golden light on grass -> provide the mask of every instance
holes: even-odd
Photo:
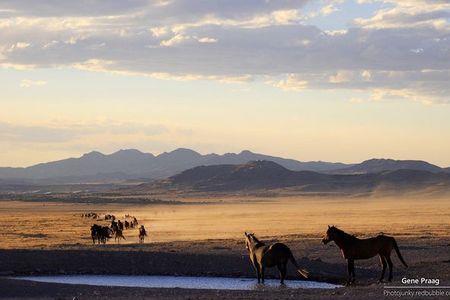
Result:
[[[240,238],[246,229],[264,236],[301,235],[305,238],[320,238],[329,223],[339,226],[348,232],[369,235],[381,232],[398,236],[450,236],[450,201],[446,199],[429,199],[425,200],[401,198],[382,198],[360,199],[287,197],[282,198],[231,198],[209,204],[158,205],[102,205],[38,203],[3,201],[0,210],[0,217],[2,221],[2,239],[1,248],[16,248],[65,247],[79,244],[91,245],[89,228],[94,222],[106,224],[107,223],[79,217],[84,212],[93,211],[112,213],[121,218],[128,213],[137,217],[141,224],[145,225],[149,232],[149,242],[154,242],[232,238]],[[138,243],[138,229],[123,232],[127,239],[124,243]]]

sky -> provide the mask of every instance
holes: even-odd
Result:
[[[133,148],[156,154],[181,147],[193,149],[201,153],[223,153],[247,150],[306,161],[315,160],[352,163],[372,158],[421,159],[447,168],[450,163],[450,0],[245,0],[88,0],[70,1],[48,0],[1,0],[0,5],[0,166],[27,166],[37,163],[77,156],[93,150],[109,153],[122,149]]]

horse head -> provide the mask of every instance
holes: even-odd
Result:
[[[253,233],[250,233],[244,232],[245,237],[246,249],[249,250],[253,247],[252,246],[255,242],[255,238]]]
[[[338,229],[334,226],[332,226],[328,225],[328,228],[324,237],[322,240],[323,245],[324,244],[327,244],[332,241],[334,241],[336,229]]]

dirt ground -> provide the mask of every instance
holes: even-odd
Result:
[[[359,236],[369,236],[382,232],[396,236],[407,236],[426,237],[431,236],[450,237],[450,199],[437,199],[365,198],[357,199],[317,197],[313,198],[299,197],[264,198],[240,197],[238,198],[219,198],[206,204],[191,203],[194,199],[188,199],[186,204],[177,205],[97,204],[73,204],[53,202],[32,202],[0,201],[0,218],[2,226],[0,248],[34,248],[63,247],[67,245],[80,244],[84,245],[90,243],[89,227],[94,223],[108,225],[108,222],[79,217],[83,213],[92,211],[103,214],[112,213],[123,220],[125,214],[134,215],[151,232],[150,241],[155,242],[188,241],[211,239],[240,239],[244,231],[250,231],[260,236],[301,235],[305,237],[318,238],[324,234],[328,224],[332,224]],[[126,243],[136,243],[138,239],[137,229],[125,231]]]
[[[434,200],[425,205],[420,202],[409,202],[403,199],[393,204],[382,200],[366,203],[354,202],[350,205],[339,205],[339,200],[323,199],[319,201],[285,199],[274,201],[234,201],[203,205],[152,206],[94,205],[43,203],[1,202],[0,207],[2,226],[0,245],[0,293],[0,298],[23,298],[102,299],[119,298],[178,299],[339,299],[379,299],[385,297],[385,284],[376,284],[380,269],[378,258],[356,262],[357,286],[329,290],[281,289],[274,290],[232,291],[103,287],[38,283],[8,279],[12,276],[30,274],[127,274],[255,277],[244,248],[242,230],[252,230],[266,242],[281,241],[290,246],[299,263],[310,271],[312,279],[336,283],[345,283],[346,265],[338,249],[333,243],[325,246],[319,242],[327,223],[338,225],[352,233],[371,235],[383,231],[396,237],[403,255],[410,268],[403,268],[394,252],[394,281],[388,285],[401,285],[401,278],[440,278],[440,286],[450,286],[450,271],[449,201]],[[80,213],[89,211],[110,212],[118,215],[133,214],[150,229],[150,238],[144,246],[137,244],[137,231],[124,231],[128,238],[126,244],[93,245],[89,237],[89,227],[93,220],[81,218]],[[291,279],[297,278],[291,265],[288,273]],[[277,278],[278,273],[271,269],[266,276]],[[448,295],[433,298],[448,299]]]

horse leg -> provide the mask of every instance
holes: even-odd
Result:
[[[281,263],[277,265],[278,271],[279,269],[280,279],[280,284],[284,284],[284,280],[283,265],[282,263]]]
[[[380,261],[382,265],[382,271],[379,281],[379,283],[382,283],[383,282],[386,269],[387,265],[386,260],[387,259],[380,254],[379,257],[380,257]]]
[[[348,276],[347,285],[350,285],[352,281],[352,266],[353,260],[351,259],[349,259],[347,260],[348,264]]]
[[[280,277],[280,283],[282,284],[283,283],[282,274],[282,268],[281,264],[278,264],[277,267],[279,271]]]
[[[386,258],[389,268],[389,276],[388,281],[391,282],[393,277],[393,264],[391,260],[390,256],[386,256]]]
[[[261,276],[261,281],[263,285],[264,283],[264,275],[265,277],[264,273],[265,269],[264,266],[260,266]]]
[[[253,266],[255,270],[256,275],[258,284],[260,283],[260,273],[259,266],[258,264],[253,262]]]
[[[283,264],[282,265],[282,269],[281,271],[282,275],[281,284],[284,284],[284,281],[286,277],[287,269],[287,262]]]
[[[352,258],[351,263],[352,280],[351,283],[354,283],[355,281],[355,270],[354,261]]]

